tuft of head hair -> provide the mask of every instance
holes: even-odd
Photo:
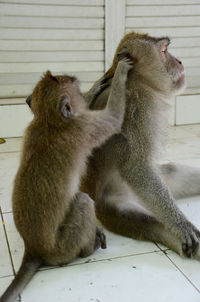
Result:
[[[150,41],[154,43],[156,43],[161,40],[166,39],[170,41],[171,40],[167,37],[163,37],[159,38],[152,37],[145,33],[141,33],[133,31],[127,33],[121,40],[116,50],[113,61],[112,65],[108,71],[106,72],[106,76],[113,76],[117,65],[118,63],[118,55],[122,50],[127,48],[127,50],[131,49],[132,45],[134,40],[141,40]]]

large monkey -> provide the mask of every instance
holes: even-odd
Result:
[[[168,52],[168,46],[170,42],[169,37],[154,38],[147,35],[132,32],[125,35],[118,47],[111,68],[106,72],[105,77],[112,77],[116,70],[119,54],[127,56],[134,62],[134,69],[130,71],[126,86],[126,110],[121,133],[113,136],[99,149],[92,156],[89,163],[87,176],[82,183],[82,190],[87,193],[95,200],[97,216],[109,230],[122,235],[142,240],[148,240],[162,243],[180,254],[189,257],[200,258],[200,231],[186,219],[175,203],[174,197],[181,197],[200,193],[200,171],[191,169],[186,177],[187,168],[170,164],[159,166],[156,161],[159,149],[162,144],[163,135],[167,126],[166,115],[167,104],[165,100],[179,93],[185,84],[184,68],[181,62]],[[102,109],[106,104],[110,88],[108,87],[97,97],[89,100],[90,109]],[[139,205],[134,204],[135,194],[140,201]],[[107,83],[111,85],[112,79]]]
[[[13,302],[32,277],[39,266],[43,263],[51,265],[60,265],[68,263],[77,256],[85,257],[89,255],[100,246],[105,249],[105,235],[96,228],[96,219],[93,202],[88,195],[79,191],[80,180],[86,169],[86,160],[94,148],[99,146],[103,143],[113,134],[119,132],[123,118],[125,103],[125,84],[128,72],[132,67],[130,60],[122,59],[119,63],[114,76],[109,98],[106,108],[101,111],[91,111],[86,109],[85,101],[80,91],[76,78],[68,76],[54,76],[48,71],[35,88],[32,94],[27,100],[34,114],[34,118],[26,130],[25,138],[20,167],[16,176],[13,194],[13,213],[16,226],[24,241],[25,249],[23,262],[16,277],[0,300],[2,302]]]

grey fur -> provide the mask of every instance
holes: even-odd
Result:
[[[179,254],[189,257],[200,258],[200,232],[184,215],[176,205],[173,194],[180,197],[186,194],[182,186],[188,182],[185,178],[184,168],[167,165],[158,167],[157,158],[164,141],[167,125],[167,105],[165,100],[179,93],[184,86],[183,66],[181,62],[167,52],[162,52],[162,48],[168,43],[168,38],[158,39],[133,32],[126,35],[119,44],[111,68],[106,72],[105,77],[111,76],[115,71],[118,53],[123,53],[134,60],[134,69],[129,72],[126,93],[126,109],[121,134],[115,135],[102,147],[97,150],[89,163],[87,176],[84,180],[82,186],[83,190],[92,196],[96,203],[96,212],[98,217],[108,229],[119,234],[142,240],[147,240],[160,242],[171,248]],[[90,108],[95,109],[104,108],[109,91],[109,87],[94,100],[90,101]],[[190,176],[189,181],[194,183],[189,190],[192,195],[199,192],[200,175],[198,170],[190,170]],[[139,207],[134,202],[135,195],[140,203]],[[171,192],[167,184],[173,188]],[[109,80],[108,85],[113,82]]]

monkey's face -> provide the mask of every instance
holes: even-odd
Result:
[[[166,39],[161,41],[161,45],[160,46],[159,51],[161,55],[161,60],[163,63],[165,67],[167,72],[169,75],[171,79],[172,89],[175,93],[177,92],[185,86],[186,80],[185,82],[185,77],[184,66],[183,66],[181,61],[169,53],[171,52],[168,51],[168,47],[170,43],[170,39]]]
[[[169,53],[168,48],[170,41],[169,37],[158,38],[154,38],[147,35],[131,33],[128,33],[121,42],[117,50],[118,53],[125,53],[130,57],[131,57],[134,63],[134,69],[130,73],[129,82],[134,81],[134,77],[140,79],[151,86],[155,90],[159,91],[163,95],[170,97],[180,92],[180,91],[185,85],[185,79],[184,68],[181,61],[176,58]],[[114,59],[114,64],[116,62]]]
[[[63,76],[54,76],[48,71],[35,87],[31,96],[26,99],[27,104],[28,104],[35,116],[41,120],[42,119],[50,123],[56,123],[68,120],[79,113],[83,109],[85,105],[84,99],[80,91],[78,81],[73,77],[65,75]]]

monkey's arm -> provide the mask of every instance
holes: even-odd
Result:
[[[108,112],[114,117],[118,119],[122,122],[124,114],[126,99],[126,83],[128,72],[133,66],[133,64],[131,60],[126,58],[123,58],[118,64],[113,78],[109,96],[106,108],[104,109]]]
[[[104,74],[101,78],[96,81],[90,89],[89,91],[83,94],[88,107],[89,108],[90,106],[95,100],[109,85],[109,78],[110,80],[112,76],[107,76]]]
[[[82,123],[81,128],[86,127],[86,130],[88,138],[86,141],[93,147],[97,147],[103,143],[107,139],[114,134],[120,131],[121,126],[124,114],[126,95],[125,96],[126,86],[126,81],[128,72],[133,66],[130,60],[125,58],[119,62],[113,79],[111,89],[106,108],[103,110],[98,110],[90,111],[88,110],[86,115],[80,116],[80,122]]]
[[[162,179],[156,171],[156,168],[149,165],[144,165],[144,162],[140,163],[138,162],[134,167],[134,174],[131,166],[125,165],[123,162],[122,172],[128,181],[130,185],[133,189],[140,197],[149,210],[153,213],[156,217],[161,222],[175,235],[181,240],[182,244],[182,251],[190,258],[196,251],[198,247],[198,243],[200,239],[200,233],[186,218],[180,210],[175,204],[174,199],[166,185]]]

